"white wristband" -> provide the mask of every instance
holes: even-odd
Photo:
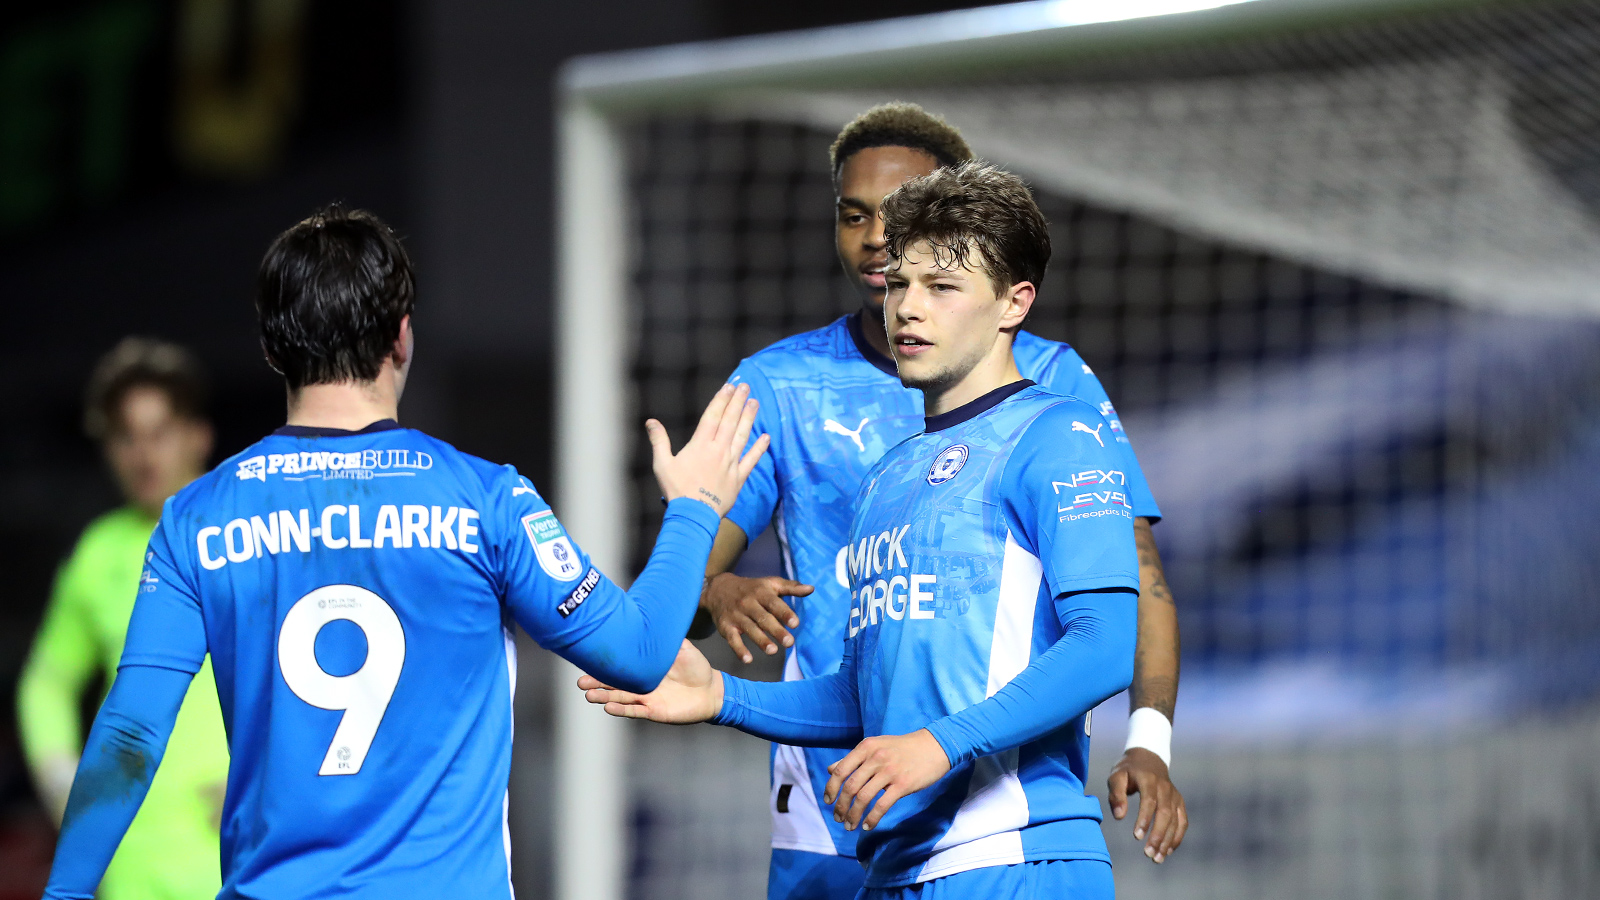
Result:
[[[1124,750],[1140,747],[1157,755],[1166,765],[1171,766],[1171,749],[1172,725],[1165,715],[1153,708],[1142,707],[1135,710],[1130,714],[1128,735]]]

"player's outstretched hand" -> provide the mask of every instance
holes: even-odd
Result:
[[[1135,838],[1145,841],[1144,854],[1156,863],[1162,863],[1182,842],[1188,826],[1185,802],[1181,794],[1172,783],[1167,765],[1152,751],[1138,747],[1128,749],[1108,778],[1109,804],[1114,818],[1121,820],[1127,815],[1129,794],[1140,794],[1139,808],[1133,831]]]
[[[799,626],[799,618],[782,598],[786,596],[805,597],[814,592],[811,586],[776,576],[748,578],[724,572],[708,580],[700,604],[710,615],[718,631],[737,655],[747,664],[754,660],[743,639],[746,635],[769,655],[777,654],[780,644],[787,649],[795,640],[787,629]]]
[[[899,799],[931,785],[949,771],[950,765],[945,751],[928,730],[921,729],[906,735],[889,735],[866,738],[845,757],[829,767],[831,777],[824,791],[824,802],[833,802],[835,820],[846,824],[847,830],[855,830],[865,816],[864,828],[870,831]]]
[[[615,689],[586,674],[578,679],[578,687],[584,690],[588,702],[603,706],[607,713],[616,717],[645,719],[670,724],[690,724],[706,721],[720,712],[723,696],[722,677],[691,642],[684,640],[673,665],[660,685],[648,694],[637,694]]]
[[[711,505],[721,515],[726,515],[744,482],[767,447],[770,438],[763,434],[745,453],[745,446],[754,423],[758,402],[749,398],[749,385],[741,384],[737,388],[726,384],[718,391],[703,413],[692,437],[675,455],[672,451],[670,439],[663,425],[655,419],[647,420],[646,427],[652,448],[654,474],[665,498],[691,497]]]

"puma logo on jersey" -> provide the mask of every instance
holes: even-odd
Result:
[[[519,478],[520,484],[512,488],[512,496],[514,497],[526,494],[538,497],[538,493],[525,478]]]
[[[854,431],[847,429],[841,424],[831,419],[825,419],[824,428],[825,432],[842,435],[850,438],[856,445],[861,452],[865,452],[865,448],[860,436],[861,431],[868,422],[870,418],[863,418]]]
[[[1100,446],[1104,447],[1103,440],[1099,432],[1104,426],[1104,422],[1092,429],[1083,423],[1075,420],[1072,424],[1072,431],[1077,432],[1081,431],[1094,437]]]

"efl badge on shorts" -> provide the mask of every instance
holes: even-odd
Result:
[[[931,485],[940,485],[952,479],[962,468],[968,459],[970,452],[968,446],[964,444],[957,444],[946,449],[937,456],[927,476],[927,482]]]
[[[546,510],[525,516],[521,520],[533,546],[541,566],[546,573],[559,580],[569,581],[577,578],[582,571],[577,553],[552,511]]]

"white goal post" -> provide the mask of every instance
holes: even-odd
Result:
[[[1464,0],[1041,0],[993,7],[791,33],[581,57],[564,67],[559,86],[556,499],[563,521],[600,567],[623,582],[630,578],[628,459],[647,410],[632,408],[629,366],[634,324],[630,303],[632,253],[625,128],[642,117],[670,110],[747,114],[758,105],[802,124],[837,127],[868,97],[903,92],[942,113],[953,107],[982,112],[960,90],[961,74],[1026,73],[1062,60],[1105,58],[1361,21],[1509,4]],[[1185,227],[1477,306],[1595,312],[1600,302],[1583,284],[1595,283],[1586,252],[1600,241],[1577,213],[1544,226],[1550,235],[1504,259],[1474,250],[1473,235],[1450,234],[1442,245],[1395,249],[1359,243],[1371,223],[1323,224],[1319,232],[1254,200],[1233,204],[1225,197],[1174,189],[1159,178],[1169,160],[1151,157],[1150,170],[1124,181],[1107,180],[1097,155],[1124,153],[1115,143],[1059,150],[1048,159],[1028,147],[1028,136],[969,130],[976,151],[1060,192]],[[564,900],[621,900],[629,857],[625,782],[617,776],[629,767],[625,728],[586,705],[565,674],[556,678],[556,895]],[[1519,198],[1544,218],[1551,203],[1541,182],[1533,187],[1497,184],[1484,188],[1485,196]],[[1490,93],[1462,98],[1463,108],[1493,105]],[[1136,143],[1159,132],[1132,130],[1123,137]],[[1538,263],[1538,279],[1522,270],[1517,258]],[[1486,245],[1502,246],[1503,236],[1486,232]],[[1061,112],[1066,121],[1085,112],[1074,106]]]
[[[629,248],[623,151],[618,124],[634,111],[663,104],[714,105],[730,92],[814,80],[826,83],[841,65],[893,79],[904,67],[926,66],[931,55],[947,62],[958,54],[979,60],[1009,53],[1072,52],[1074,45],[1180,35],[1192,29],[1239,25],[1255,12],[1228,6],[1355,7],[1378,5],[1374,0],[1304,3],[1174,0],[1080,2],[1048,0],[859,25],[578,58],[563,69],[559,97],[556,493],[565,524],[598,564],[617,578],[628,578],[625,521],[626,448],[634,436],[627,407],[628,273]],[[628,852],[625,787],[619,778],[593,777],[593,773],[621,773],[628,763],[625,728],[588,707],[567,677],[556,677],[556,741],[555,894],[562,900],[622,900]],[[1148,21],[1133,20],[1188,11]]]

